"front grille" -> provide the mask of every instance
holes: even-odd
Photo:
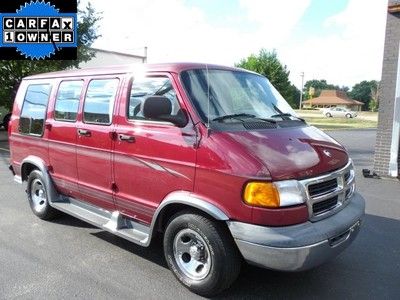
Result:
[[[312,205],[313,213],[317,215],[318,214],[325,212],[333,208],[337,205],[338,201],[338,196],[336,196],[326,200],[315,203]]]
[[[311,197],[314,197],[319,195],[323,195],[331,192],[335,190],[338,186],[337,179],[335,178],[330,180],[314,184],[309,185],[308,188],[309,193]]]
[[[348,172],[346,172],[344,176],[345,183],[346,182],[349,180],[350,176],[350,171]]]
[[[244,122],[243,125],[246,129],[250,130],[263,129],[272,129],[277,128],[277,125],[274,123],[272,123],[260,121],[261,122]]]
[[[346,205],[354,190],[354,172],[350,160],[345,167],[322,176],[306,179],[300,181],[307,195],[307,205],[310,218],[312,222],[320,220],[336,213]]]

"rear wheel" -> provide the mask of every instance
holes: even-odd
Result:
[[[352,115],[350,114],[346,114],[346,118],[352,118]]]
[[[199,214],[188,211],[173,216],[166,228],[164,236],[164,253],[169,267],[177,279],[186,287],[190,290],[202,296],[212,296],[217,294],[230,286],[238,276],[241,266],[241,257],[233,241],[226,228],[221,224],[209,218]]]
[[[333,116],[329,113],[326,113],[326,117],[331,117]]]
[[[27,189],[27,194],[29,203],[32,210],[35,215],[42,219],[47,220],[52,219],[58,215],[58,211],[51,207],[49,203],[49,199],[47,190],[43,176],[42,172],[38,170],[33,170],[30,174],[28,178]]]

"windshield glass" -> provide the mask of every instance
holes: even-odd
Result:
[[[184,86],[192,102],[196,108],[201,118],[204,122],[208,121],[208,113],[210,122],[221,117],[233,115],[243,115],[253,116],[257,118],[270,118],[280,114],[289,114],[296,116],[293,110],[279,93],[266,78],[259,75],[241,71],[222,70],[214,69],[198,69],[181,72],[181,78]]]

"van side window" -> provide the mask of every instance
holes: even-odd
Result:
[[[47,109],[47,106],[51,90],[51,84],[34,84],[28,86],[23,103],[22,111],[20,117],[19,125],[19,129],[22,134],[26,134],[37,135],[41,136],[43,133],[44,122]]]
[[[172,107],[171,115],[177,115],[180,110],[179,102],[178,102],[175,91],[169,78],[165,77],[148,77],[144,78],[137,79],[133,81],[129,99],[128,112],[128,119],[146,120],[143,114],[143,104],[146,98],[152,96],[165,96],[171,101]]]
[[[111,124],[115,98],[118,86],[119,79],[101,79],[97,80],[92,80],[89,84],[86,95],[85,99],[84,108],[84,119],[85,123],[104,124],[108,125]]]
[[[85,83],[81,80],[77,81],[65,81],[60,83],[56,99],[54,116],[55,120],[64,121],[76,121],[79,104],[80,96],[82,91],[83,83]]]

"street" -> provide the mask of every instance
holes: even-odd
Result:
[[[110,299],[195,299],[200,297],[191,293],[181,286],[166,266],[160,242],[156,241],[148,250],[66,215],[52,222],[43,221],[34,216],[29,207],[24,191],[25,187],[14,183],[8,167],[7,143],[4,130],[0,137],[0,299]],[[359,237],[345,252],[331,262],[310,271],[299,273],[284,273],[271,271],[249,266],[243,268],[240,276],[231,289],[220,295],[220,299],[244,298],[303,299],[400,299],[400,182],[392,180],[369,179],[363,178],[361,172],[362,168],[372,168],[376,130],[345,130],[327,132],[333,137],[345,145],[354,161],[356,168],[358,190],[366,199],[366,214]]]

